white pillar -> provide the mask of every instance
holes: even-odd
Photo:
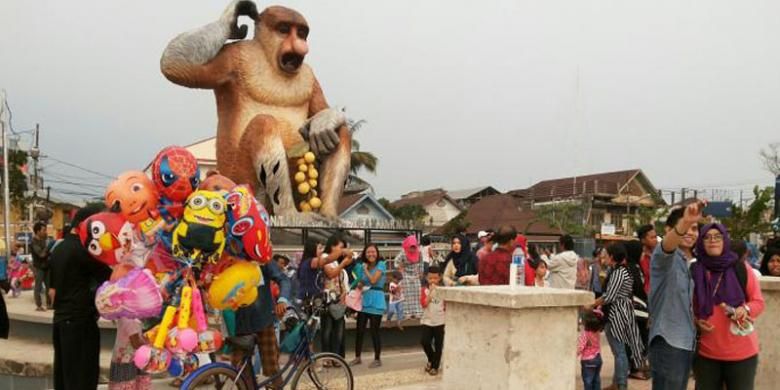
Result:
[[[593,302],[595,296],[591,292],[546,288],[520,287],[511,290],[509,286],[467,287],[443,288],[441,292],[446,303],[446,318],[443,363],[443,389],[482,389],[499,390],[522,389],[575,389],[578,366],[576,350],[578,333],[577,324],[578,309],[582,306]]]
[[[759,365],[756,378],[755,389],[774,389],[778,388],[780,381],[780,364],[778,364],[780,357],[780,277],[762,277],[760,282],[761,284],[762,294],[765,301],[765,309],[761,316],[756,320],[755,328],[758,333],[759,341]]]

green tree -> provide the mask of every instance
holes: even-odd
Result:
[[[422,205],[412,204],[396,207],[392,206],[390,201],[384,198],[381,198],[377,201],[396,219],[404,221],[413,221],[417,223],[425,223],[425,220],[429,215]]]
[[[664,206],[664,200],[656,193],[650,193],[649,195],[655,205],[663,205],[660,207],[650,207],[642,205],[638,206],[634,215],[630,217],[630,224],[633,231],[634,231],[641,226],[647,224],[654,224],[654,226],[658,227],[657,221],[668,214],[668,208]],[[660,232],[664,230],[656,230]],[[663,227],[662,223],[661,227]]]
[[[378,163],[378,158],[373,153],[360,150],[361,146],[359,142],[354,138],[354,134],[364,126],[367,122],[361,119],[356,121],[352,120],[348,120],[348,127],[353,135],[352,139],[351,168],[352,175],[357,175],[360,170],[363,169],[375,175]]]
[[[751,233],[755,233],[762,234],[771,232],[770,214],[773,208],[774,187],[768,187],[761,189],[755,185],[753,192],[755,197],[753,201],[746,207],[732,203],[732,217],[724,218],[723,223],[727,227],[732,238],[739,239],[747,239]]]
[[[764,166],[767,171],[771,172],[774,176],[780,175],[780,143],[771,143],[767,148],[763,149],[759,152],[760,157]]]
[[[456,234],[460,231],[467,229],[471,224],[470,222],[466,220],[467,211],[463,211],[453,219],[449,221],[443,226],[441,231],[444,235],[451,236]]]
[[[546,222],[549,226],[559,230],[560,234],[568,234],[576,236],[588,236],[593,234],[592,228],[583,224],[585,212],[585,208],[582,202],[576,201],[570,202],[563,202],[541,205],[533,209],[537,218],[529,224],[529,228],[534,222],[541,221]]]
[[[12,205],[18,208],[24,208],[26,203],[26,193],[28,189],[26,176],[22,171],[22,167],[27,164],[28,156],[26,152],[21,150],[9,150],[8,161],[9,165],[8,168],[10,180],[9,183],[9,195]],[[3,196],[3,191],[0,191],[0,200]],[[2,160],[0,160],[0,168],[2,165]],[[2,177],[2,171],[0,171],[0,177]]]

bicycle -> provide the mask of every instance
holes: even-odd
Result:
[[[341,356],[331,353],[314,353],[310,347],[320,327],[320,315],[327,308],[329,297],[325,295],[313,298],[308,304],[311,313],[305,322],[300,322],[293,327],[287,337],[300,336],[287,363],[278,373],[258,383],[252,365],[252,356],[256,342],[254,335],[227,338],[227,343],[243,355],[240,362],[237,366],[222,362],[215,362],[202,366],[190,374],[181,385],[181,390],[200,389],[217,389],[256,390],[271,386],[279,378],[283,380],[282,389],[290,383],[293,390],[303,389],[332,390],[354,390],[354,378],[350,367]],[[307,318],[304,314],[296,309],[296,313],[302,318]]]

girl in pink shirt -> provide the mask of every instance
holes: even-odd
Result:
[[[691,267],[691,274],[695,282],[693,307],[697,326],[701,333],[698,354],[694,363],[694,371],[697,389],[706,390],[738,389],[753,390],[758,360],[759,347],[757,334],[753,327],[753,321],[764,311],[764,303],[758,280],[747,264],[740,262],[738,256],[731,250],[728,230],[721,224],[708,224],[703,227],[696,244],[696,254],[697,260]]]
[[[597,310],[592,310],[587,312],[583,316],[583,322],[584,328],[580,334],[578,341],[577,353],[581,361],[582,378],[584,385],[584,390],[601,390],[600,372],[602,365],[602,361],[600,353],[600,333],[603,328],[603,324],[601,312]]]

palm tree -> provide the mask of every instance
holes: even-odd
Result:
[[[373,193],[373,187],[365,180],[357,176],[358,172],[363,168],[370,173],[375,174],[378,163],[378,159],[373,153],[360,150],[360,143],[354,137],[354,133],[358,131],[366,122],[365,120],[356,120],[348,119],[348,127],[353,135],[352,142],[351,163],[350,167],[351,173],[348,179],[348,183],[347,187],[352,189],[357,192],[361,192],[368,190]]]
[[[348,127],[353,135],[352,142],[351,165],[351,171],[353,175],[357,175],[360,170],[364,169],[370,173],[375,174],[378,163],[378,158],[373,153],[360,150],[360,143],[354,138],[354,134],[367,122],[361,119],[356,121],[351,119],[348,122]]]

